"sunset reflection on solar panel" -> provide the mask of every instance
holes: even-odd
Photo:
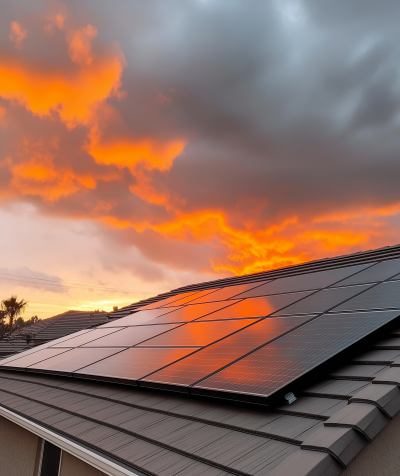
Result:
[[[237,302],[231,306],[230,306],[198,319],[199,321],[219,319],[226,319],[260,317],[265,317],[276,311],[304,298],[310,294],[310,291],[306,292],[292,293],[267,296],[263,296],[255,298],[250,298]]]
[[[246,319],[236,319],[238,320],[220,321],[191,322],[148,340],[142,343],[141,346],[177,346],[181,345],[205,346],[242,328],[256,321]]]

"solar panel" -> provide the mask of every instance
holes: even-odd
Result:
[[[311,317],[292,317],[290,318],[269,318],[258,322],[222,340],[211,345],[160,371],[153,374],[145,379],[147,381],[184,386],[193,384],[204,377],[248,353],[261,345],[263,345],[307,321]]]
[[[198,293],[192,291],[190,292],[189,292],[178,294],[168,298],[157,301],[139,308],[137,309],[143,310],[147,310],[156,309],[169,305],[174,305],[175,302],[185,298],[186,297],[193,296]]]
[[[384,282],[373,287],[360,295],[355,297],[333,309],[333,311],[339,312],[342,311],[365,310],[378,309],[400,309],[400,281],[391,281],[389,282]]]
[[[24,352],[20,354],[19,358],[6,362],[2,361],[1,364],[2,366],[11,367],[21,368],[25,368],[32,364],[52,357],[65,352],[70,349],[64,348],[45,348],[39,350],[36,352],[28,354]]]
[[[52,343],[52,347],[77,347],[84,344],[95,340],[110,334],[114,333],[123,328],[119,327],[113,328],[100,328],[92,330],[82,335],[77,336],[71,335],[69,339],[67,339],[62,342]]]
[[[199,318],[212,313],[230,305],[234,304],[235,301],[231,300],[231,301],[218,302],[212,303],[206,303],[194,305],[187,305],[172,312],[163,315],[159,317],[147,322],[149,324],[172,323],[187,322],[192,321]]]
[[[136,312],[127,316],[121,318],[117,320],[113,320],[112,322],[102,325],[101,328],[109,327],[138,325],[145,324],[157,317],[167,313],[172,312],[174,308],[160,308],[162,309],[145,310]],[[177,306],[175,309],[180,309]]]
[[[59,354],[37,363],[33,363],[26,367],[32,369],[64,373],[71,373],[77,370],[118,352],[121,352],[121,348],[93,348],[89,351],[85,348],[75,348]]]
[[[322,313],[330,309],[339,303],[344,301],[364,291],[370,287],[370,285],[361,285],[357,286],[351,286],[345,287],[329,288],[319,291],[296,303],[287,307],[276,313],[276,315],[294,315],[299,314]]]
[[[114,379],[137,380],[152,372],[181,358],[196,350],[192,348],[146,348],[133,347],[125,350],[113,356],[94,364],[81,369],[75,373],[94,376],[106,377]]]
[[[163,324],[165,325],[151,326],[134,326],[121,329],[116,332],[92,341],[82,345],[82,347],[130,347],[152,338],[158,335],[168,331],[180,325],[178,324]]]
[[[190,301],[190,304],[195,304],[209,302],[221,301],[233,298],[237,295],[255,288],[264,284],[269,281],[260,281],[251,283],[238,285],[234,286],[228,286],[217,290],[204,296],[200,297],[194,297],[194,300]]]
[[[173,303],[170,304],[173,305],[178,305],[180,306],[192,301],[203,296],[205,296],[219,289],[220,288],[216,288],[212,289],[208,289],[201,291],[196,292],[195,294],[191,294],[186,297],[184,297]]]
[[[1,365],[4,365],[6,363],[11,362],[17,359],[21,358],[21,356],[27,356],[42,350],[55,344],[55,343],[59,343],[70,338],[90,331],[92,329],[84,329],[73,334],[73,336],[69,335],[63,337],[52,341],[42,344],[41,345],[20,353],[21,354],[15,354],[3,359],[1,359]]]
[[[197,388],[208,389],[268,397],[294,380],[327,360],[382,326],[390,322],[400,315],[399,311],[377,311],[368,313],[336,314],[327,314],[317,318],[247,356],[235,363],[197,384]]]
[[[336,284],[338,286],[343,286],[366,283],[376,283],[387,279],[400,273],[400,258],[395,260],[390,260],[381,262],[373,265],[364,270],[357,274],[346,279]]]
[[[239,320],[194,322],[186,324],[148,340],[142,343],[142,346],[205,346],[230,334],[256,321],[255,320],[245,319],[237,319]]]
[[[287,277],[274,280],[254,289],[238,295],[236,298],[251,297],[273,294],[293,292],[321,289],[364,269],[368,265],[359,265],[348,267],[335,269]]]
[[[208,315],[199,319],[199,321],[208,320],[259,317],[265,317],[276,311],[281,309],[309,295],[310,291],[305,292],[293,293],[275,295],[244,299],[228,307]]]

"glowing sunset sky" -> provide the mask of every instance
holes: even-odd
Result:
[[[36,314],[43,318],[70,309],[112,309],[189,283],[270,269],[318,258],[400,243],[399,133],[400,117],[400,48],[398,44],[400,4],[391,1],[369,2],[362,0],[275,0],[256,2],[230,0],[76,1],[2,0],[0,22],[0,299],[15,293],[31,302],[26,317]]]

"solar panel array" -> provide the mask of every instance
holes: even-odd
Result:
[[[60,374],[126,382],[143,386],[180,388],[184,391],[203,393],[207,391],[263,396],[268,397],[298,378],[398,317],[400,313],[400,258],[387,261],[368,263],[262,281],[180,293],[144,306],[135,312],[92,329],[88,329],[45,344],[0,361],[0,368]]]

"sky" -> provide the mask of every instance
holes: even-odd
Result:
[[[43,318],[71,309],[108,311],[186,284],[267,270],[317,259],[400,243],[400,134],[400,90],[399,1],[339,0],[332,2],[317,0],[150,0],[80,1],[2,0],[0,26],[0,300],[16,294],[30,303],[25,315]]]

